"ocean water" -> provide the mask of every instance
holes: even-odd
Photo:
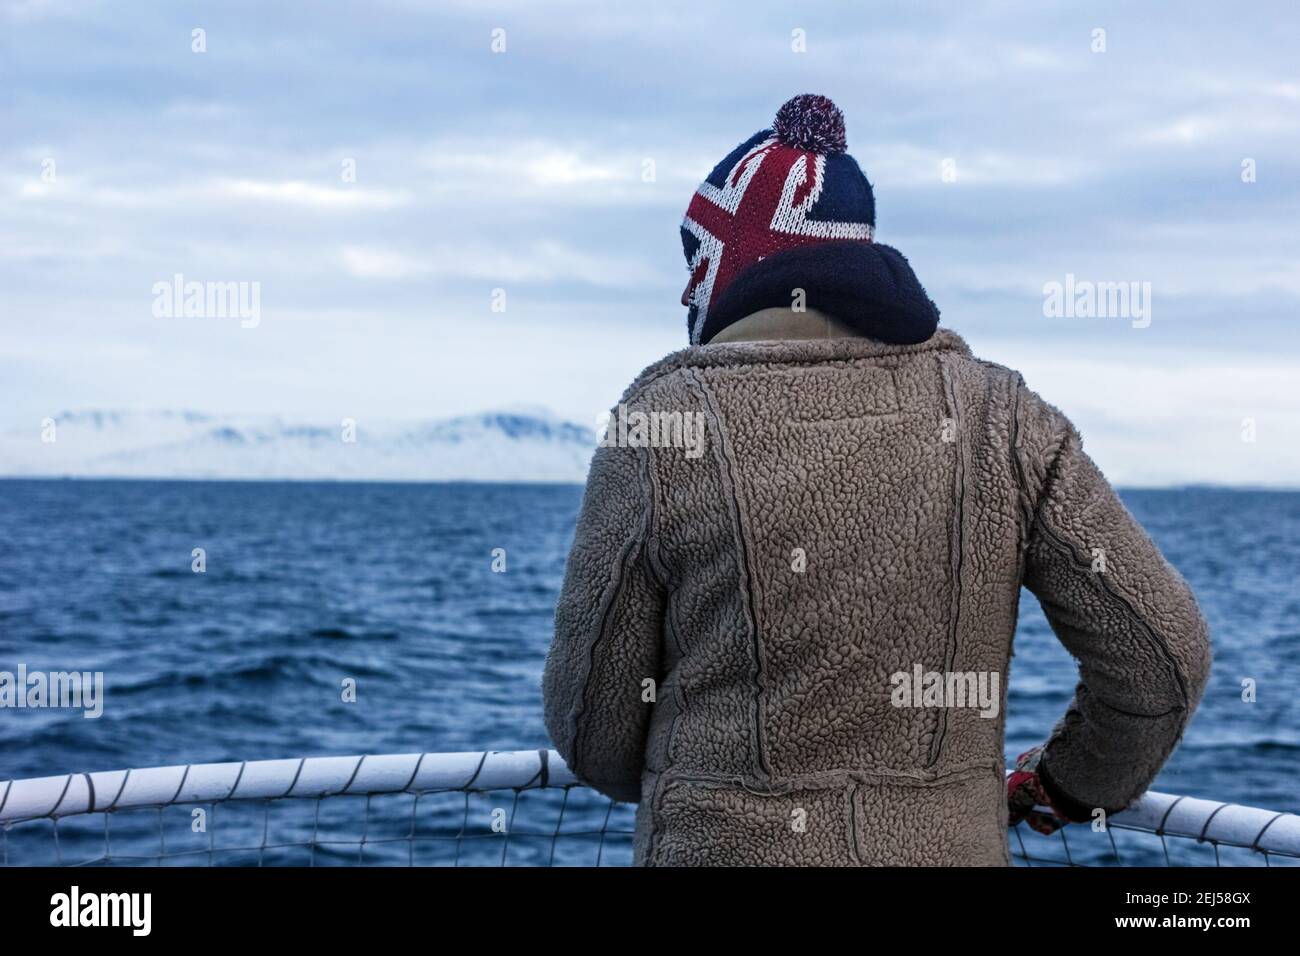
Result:
[[[107,686],[103,716],[93,721],[64,710],[0,710],[0,779],[158,765],[311,755],[538,748],[549,745],[540,714],[540,675],[551,632],[551,617],[582,491],[578,486],[0,480],[0,669],[104,671]],[[1216,661],[1209,690],[1183,742],[1155,788],[1276,809],[1300,808],[1300,493],[1192,489],[1126,492],[1123,499],[1194,588],[1211,626]],[[1069,699],[1075,680],[1074,663],[1055,640],[1033,597],[1025,592],[1010,682],[1007,758],[1044,739]],[[455,834],[463,799],[440,812]],[[356,703],[341,700],[341,681],[356,680]],[[206,573],[190,570],[195,547],[206,551]],[[506,573],[492,572],[493,551],[505,548]],[[1242,702],[1242,681],[1255,681],[1257,701]]]

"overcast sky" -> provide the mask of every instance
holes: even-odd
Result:
[[[767,125],[783,100],[802,91],[828,94],[846,113],[849,146],[877,192],[877,238],[906,254],[943,316],[984,358],[1021,368],[1030,385],[1077,420],[1091,452],[1112,479],[1127,484],[1215,481],[1300,485],[1300,15],[1294,3],[974,3],[425,3],[103,2],[0,2],[0,426],[38,428],[41,418],[74,408],[184,408],[322,421],[419,418],[527,403],[589,424],[643,366],[686,343],[679,223],[695,185],[737,143]],[[180,273],[188,280],[259,283],[261,319],[156,317],[154,287]],[[1150,325],[1123,318],[1044,317],[1044,284],[1075,280],[1150,283]],[[505,311],[493,311],[493,289],[505,289]]]

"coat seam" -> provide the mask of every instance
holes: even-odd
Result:
[[[649,505],[651,511],[649,535],[645,545],[645,555],[653,576],[665,594],[665,609],[663,625],[666,635],[676,647],[676,657],[679,668],[685,659],[685,655],[676,621],[676,607],[671,598],[673,573],[663,558],[659,520],[661,513],[659,498],[661,493],[653,447],[647,449],[646,470]],[[678,683],[673,690],[676,701],[668,729],[664,748],[665,770],[673,765],[672,745],[677,723],[684,706],[685,694],[681,687],[681,676],[679,671]]]
[[[649,797],[648,817],[649,823],[645,843],[645,866],[655,866],[656,843],[662,828],[660,818],[659,805],[666,775],[662,773],[655,773]]]
[[[754,600],[755,580],[751,564],[752,559],[743,524],[743,509],[722,417],[710,385],[692,368],[689,375],[700,390],[703,400],[711,413],[718,433],[718,443],[722,466],[722,478],[728,490],[738,549],[740,553],[739,569],[744,591],[744,603],[750,629],[754,654],[754,702],[751,712],[754,724],[755,759],[760,772],[770,778],[771,771],[763,738],[764,708],[764,656]]]
[[[660,553],[659,514],[659,486],[653,446],[638,450],[642,455],[643,492],[648,514],[646,521],[647,530],[645,542],[645,552],[652,579],[663,590],[667,591],[669,582],[666,574],[667,570]]]
[[[647,509],[645,524],[645,533],[641,546],[650,576],[663,595],[665,612],[660,634],[656,638],[663,641],[662,627],[672,631],[672,611],[667,579],[661,572],[663,568],[659,553],[659,488],[654,447],[649,445],[641,451],[642,461],[643,488]],[[652,805],[648,831],[646,835],[647,849],[652,848],[658,831]],[[646,765],[649,758],[648,748],[643,745],[642,781],[648,769]],[[670,728],[665,755],[667,763],[671,766],[671,748],[672,732]],[[653,711],[647,724],[647,735],[653,720]],[[676,724],[676,712],[671,723]],[[679,663],[681,657],[679,644]]]
[[[594,666],[594,658],[597,646],[608,634],[610,617],[627,579],[629,564],[632,558],[645,544],[646,523],[648,515],[643,515],[635,532],[624,545],[618,561],[614,566],[613,579],[607,583],[598,618],[592,634],[588,637],[585,659],[585,669],[577,696],[577,702],[570,714],[568,723],[572,732],[573,740],[571,749],[573,760],[572,771],[579,776],[582,735],[579,721],[586,708]]]
[[[673,609],[669,608],[665,618],[666,627],[673,642],[677,648],[678,678],[672,689],[674,700],[674,711],[668,726],[664,749],[665,761],[665,771],[674,765],[673,750],[673,742],[678,722],[686,707],[686,695],[682,683],[680,668],[684,659],[680,638],[674,617]]]
[[[1065,454],[1069,437],[1068,432],[1048,467],[1041,491],[1035,502],[1030,495],[1032,508],[1029,512],[1029,532],[1039,531],[1044,541],[1066,559],[1068,568],[1089,582],[1089,587],[1095,588],[1099,585],[1101,593],[1120,608],[1124,615],[1160,654],[1172,672],[1182,703],[1155,719],[1187,710],[1191,705],[1184,672],[1169,647],[1167,638],[1153,627],[1125,595],[1116,590],[1102,574],[1081,573],[1086,569],[1091,569],[1091,562],[1081,559],[1065,533],[1056,530],[1043,514],[1060,462]],[[1053,742],[1066,739],[1067,722],[1062,720],[1056,733],[1050,736],[1045,748]],[[1029,493],[1021,459],[1016,453],[1015,458],[1021,486]],[[1061,796],[1080,805],[1086,804],[1058,786]],[[1098,697],[1100,703],[1117,712],[1124,713]],[[1022,377],[1017,385],[1017,407],[1023,381]],[[1027,556],[1032,544],[1027,542],[1025,550]]]
[[[849,848],[854,864],[862,865],[862,859],[859,848],[859,838],[860,822],[858,818],[858,794],[863,784],[855,782],[848,787],[849,835]]]
[[[1190,699],[1182,670],[1169,649],[1163,636],[1158,634],[1132,605],[1125,596],[1115,591],[1101,575],[1083,574],[1084,578],[1100,577],[1101,591],[1119,605],[1126,615],[1147,637],[1150,644],[1160,652],[1172,670],[1183,703],[1169,713],[1186,712],[1190,706]],[[1056,534],[1040,513],[1035,520],[1035,524],[1044,534],[1047,541],[1071,562],[1072,570],[1079,574],[1086,567],[1091,567],[1090,562],[1082,562],[1068,541]],[[1044,745],[1041,774],[1047,776],[1047,757],[1053,743],[1059,743],[1067,738],[1069,723],[1063,718],[1057,728]],[[1091,803],[1079,799],[1052,776],[1053,794],[1074,806],[1088,807]],[[1122,807],[1107,809],[1107,813],[1118,812]],[[1087,685],[1080,680],[1086,694]]]
[[[1085,691],[1099,705],[1115,713],[1128,718],[1151,720],[1160,720],[1183,712],[1186,708],[1180,704],[1158,713],[1150,714],[1129,711],[1111,704],[1091,690]]]
[[[1186,677],[1168,645],[1167,639],[1155,629],[1124,595],[1118,592],[1105,578],[1103,573],[1093,574],[1089,573],[1080,575],[1086,580],[1096,579],[1102,590],[1113,602],[1118,602],[1125,615],[1145,633],[1149,641],[1162,655],[1171,669],[1176,680],[1182,702],[1181,709],[1186,710],[1190,702],[1190,696],[1186,686]],[[1085,568],[1091,568],[1091,562],[1080,559],[1073,546],[1062,533],[1055,531],[1040,513],[1035,520],[1036,527],[1043,531],[1048,542],[1071,561],[1071,569],[1078,573]]]
[[[1019,552],[1017,580],[1023,582],[1024,578],[1030,533],[1035,515],[1032,495],[1020,456],[1020,401],[1022,380],[1011,381],[1011,433],[1009,447],[1011,461],[1017,477],[1018,547]]]
[[[1003,689],[1008,688],[1011,664],[1014,654],[1019,621],[1019,596],[1024,581],[1028,554],[1032,512],[1027,481],[1020,455],[1020,400],[1023,381],[1019,374],[1004,376],[1009,392],[1009,428],[1008,455],[1016,483],[1016,500],[1015,504],[1017,543],[1016,596],[1016,610],[1004,649],[1002,675]],[[1004,717],[998,732],[998,754],[1005,754],[1006,732]],[[1004,690],[1004,707],[1006,700],[1006,691]]]
[[[894,786],[935,789],[978,778],[985,773],[1003,771],[1001,758],[988,757],[966,763],[928,777],[882,769],[839,769],[801,773],[762,781],[748,779],[742,774],[693,770],[674,770],[660,775],[675,784],[740,789],[758,796],[777,796],[803,790],[843,789],[853,786],[861,787]]]
[[[946,363],[940,355],[937,362],[954,421],[955,437],[954,496],[954,511],[952,529],[950,533],[950,553],[949,566],[952,595],[949,611],[950,615],[949,632],[945,650],[944,664],[945,672],[952,672],[955,663],[960,635],[960,624],[964,546],[965,497],[965,462],[961,415],[955,385]],[[933,766],[940,759],[948,728],[948,715],[946,707],[938,710],[937,728],[930,749],[926,766]]]

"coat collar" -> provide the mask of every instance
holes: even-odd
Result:
[[[685,368],[729,367],[768,364],[816,364],[896,355],[900,356],[928,352],[950,352],[971,358],[972,352],[964,339],[955,331],[941,328],[921,343],[898,345],[864,337],[855,337],[724,342],[693,346],[671,353],[648,367],[640,374],[629,390],[634,390],[646,384],[652,379]]]

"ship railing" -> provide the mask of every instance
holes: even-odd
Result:
[[[408,865],[599,866],[631,864],[635,806],[615,802],[578,782],[556,751],[528,750],[314,757],[184,765],[62,775],[0,782],[0,864],[9,865]],[[1300,815],[1153,791],[1100,825],[1071,825],[1047,837],[1020,823],[1008,836],[1014,860],[1018,865],[1083,866],[1300,866]]]

